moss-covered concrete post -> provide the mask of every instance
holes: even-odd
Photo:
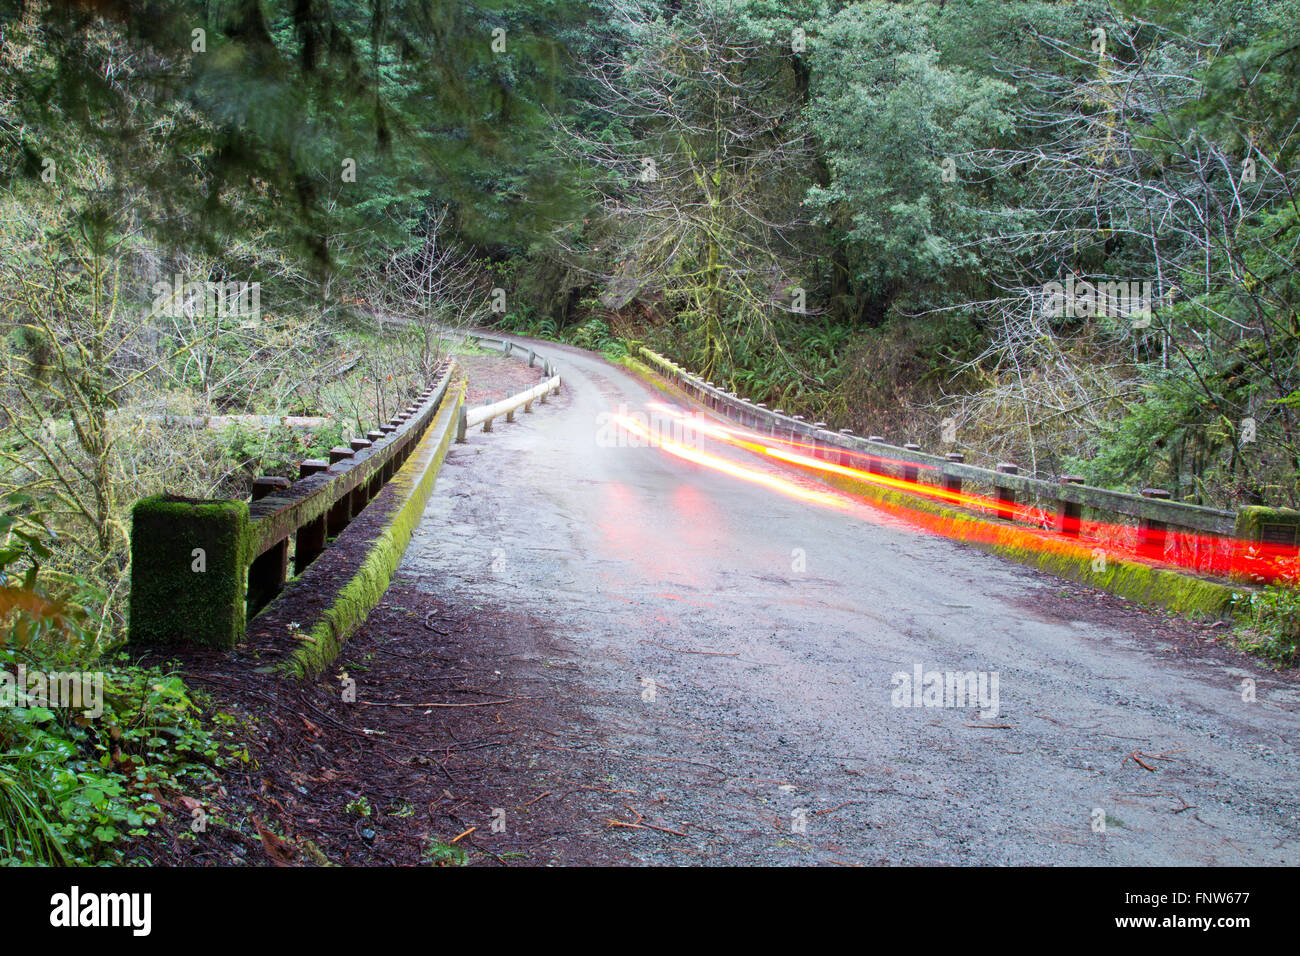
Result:
[[[960,495],[962,490],[962,478],[958,475],[944,475],[944,486],[945,490],[953,494],[954,497]],[[964,463],[965,459],[963,453],[950,452],[946,454],[946,460],[955,464],[959,464]]]
[[[1058,498],[1055,527],[1056,531],[1066,536],[1079,538],[1081,530],[1082,507],[1077,503]],[[1066,475],[1060,477],[1060,485],[1075,484],[1081,484],[1085,481],[1082,476]]]
[[[1233,580],[1248,582],[1254,580],[1248,565],[1250,557],[1255,556],[1266,558],[1293,552],[1300,546],[1300,511],[1286,508],[1273,508],[1262,506],[1247,506],[1238,509],[1235,525],[1235,537],[1243,544],[1234,549],[1234,561],[1230,572]]]
[[[160,494],[140,501],[134,507],[132,515],[132,557],[129,640],[137,644],[164,644],[183,643],[230,649],[244,637],[247,571],[249,563],[249,507],[245,501],[201,501]]]
[[[1014,517],[1015,492],[1012,488],[998,484],[995,489],[995,497],[998,503],[996,510],[996,516],[1001,519],[1010,520]],[[1018,464],[1002,462],[997,464],[996,469],[998,473],[1010,475],[1018,475]]]
[[[1138,554],[1153,560],[1163,560],[1167,541],[1167,527],[1165,522],[1152,517],[1140,516],[1138,527]],[[1141,490],[1142,497],[1157,500],[1169,500],[1172,494],[1164,489],[1146,488]]]

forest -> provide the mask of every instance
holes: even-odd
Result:
[[[203,701],[177,677],[120,656],[126,634],[132,503],[160,491],[206,499],[246,497],[256,475],[294,475],[298,461],[378,426],[417,393],[443,356],[438,328],[494,328],[621,356],[643,344],[743,396],[817,421],[1051,479],[1075,474],[1104,489],[1166,488],[1176,500],[1216,507],[1300,505],[1300,0],[516,0],[2,0],[0,15],[0,498],[0,648],[11,660],[109,668],[112,733],[35,710],[0,714],[0,748],[15,756],[0,769],[0,860],[118,861],[158,813],[153,782],[185,779],[225,756],[221,729],[198,720]],[[1290,610],[1273,656],[1294,662],[1300,603],[1282,587],[1271,598]],[[167,714],[163,734],[142,712]]]

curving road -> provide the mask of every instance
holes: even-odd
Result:
[[[665,397],[631,374],[588,353],[538,342],[559,364],[567,389],[534,413],[454,447],[400,574],[465,605],[509,609],[550,629],[547,651],[531,658],[535,685],[573,705],[600,734],[560,743],[598,750],[602,792],[651,794],[656,832],[602,826],[598,815],[583,832],[633,862],[989,864],[1300,864],[1299,686],[1208,640],[1204,632],[961,545],[926,536],[854,499],[707,440],[700,449],[833,501],[817,502],[651,448],[611,444],[608,412],[642,410]],[[987,704],[997,675],[997,708],[908,693],[896,676],[917,671],[984,675]],[[1256,701],[1242,700],[1245,677],[1256,680]],[[553,732],[521,746],[553,745]]]

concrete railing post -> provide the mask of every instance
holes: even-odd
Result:
[[[944,486],[945,490],[955,496],[960,495],[962,491],[962,480],[959,475],[951,474],[944,474]],[[955,464],[965,463],[964,454],[954,452],[945,454],[946,460]]]
[[[1071,537],[1079,537],[1081,530],[1082,507],[1078,503],[1067,501],[1062,497],[1057,503],[1055,530],[1063,535]],[[1060,477],[1060,485],[1075,484],[1083,484],[1084,478],[1080,476],[1068,475]]]
[[[342,495],[330,509],[327,513],[327,533],[329,537],[335,537],[341,533],[350,522],[353,515],[352,504],[353,496],[350,492]],[[332,465],[353,457],[355,453],[351,448],[336,446],[329,450],[329,463]]]
[[[850,451],[846,447],[840,451],[838,463],[843,467],[851,467],[853,459]],[[840,429],[839,434],[843,439],[846,445],[853,434],[851,430],[847,429]]]
[[[1165,522],[1157,519],[1143,516],[1139,518],[1137,542],[1139,555],[1158,560],[1163,558],[1167,540],[1167,526]],[[1171,493],[1165,489],[1145,488],[1141,490],[1141,497],[1156,500],[1167,500],[1171,498]]]
[[[389,475],[389,462],[376,472],[368,484],[368,500],[373,500],[378,494]],[[385,436],[381,430],[371,430],[366,433],[366,438],[373,444],[379,442]]]
[[[287,478],[275,476],[259,476],[253,480],[251,495],[251,500],[256,501],[268,496],[276,491],[289,487],[291,483]]]
[[[904,481],[913,484],[919,483],[919,466],[913,462],[905,462],[902,466],[902,477]],[[907,443],[903,446],[906,451],[917,452],[921,451],[921,445],[914,443]]]
[[[297,533],[295,544],[295,574],[299,574],[324,551],[327,539],[327,524],[325,514],[303,526]],[[324,460],[311,459],[300,462],[299,479],[329,470],[329,464]]]
[[[1006,520],[1011,520],[1014,516],[1015,493],[1013,489],[999,484],[995,490],[995,497],[998,505],[995,511],[997,517]],[[1017,475],[1019,471],[1017,464],[1004,462],[997,464],[996,469],[1000,474]]]
[[[393,453],[383,467],[381,471],[381,486],[389,481],[403,462],[405,450],[404,448]],[[397,426],[389,424],[382,424],[378,431],[383,438],[396,431]]]
[[[362,511],[370,499],[370,482],[358,484],[352,493],[351,513],[354,518]],[[370,440],[362,438],[356,438],[349,441],[354,454],[370,448],[373,444]]]
[[[824,459],[829,457],[826,452],[826,444],[821,437],[827,428],[827,422],[814,422],[813,427],[814,431],[812,437],[812,457],[819,459]]]
[[[275,542],[267,551],[253,559],[248,571],[247,600],[249,617],[253,616],[274,598],[283,588],[287,574],[288,538]],[[279,490],[288,488],[291,483],[287,478],[272,476],[262,476],[254,479],[252,490],[252,501],[260,500]]]
[[[867,462],[867,472],[874,474],[885,474],[885,469],[878,456],[872,453]],[[870,435],[867,440],[874,444],[884,444],[885,440],[883,436],[875,435]]]

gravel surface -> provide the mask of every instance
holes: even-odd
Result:
[[[1189,623],[929,535],[815,482],[706,442],[702,449],[832,498],[843,507],[816,504],[647,448],[611,446],[605,412],[640,409],[663,395],[592,355],[541,342],[567,382],[561,395],[452,449],[393,586],[329,671],[313,683],[277,677],[264,666],[265,649],[246,643],[233,654],[192,649],[168,653],[233,726],[246,755],[201,793],[161,795],[174,813],[136,848],[156,864],[415,864],[457,859],[475,865],[602,864],[1296,864],[1300,859],[1297,675],[1274,673],[1223,644],[1224,626]],[[896,699],[897,676],[917,669],[998,676],[997,711],[959,700]],[[476,405],[528,387],[541,373],[490,355],[465,360]],[[206,833],[189,832],[196,805],[212,818]],[[1242,701],[1244,679],[1255,681],[1256,701]]]
[[[511,844],[533,862],[808,864],[1294,864],[1300,861],[1297,683],[1215,642],[1223,630],[1181,622],[915,530],[855,499],[721,446],[705,450],[839,499],[842,508],[820,506],[644,447],[604,447],[601,414],[663,398],[638,379],[586,353],[545,343],[567,383],[562,395],[518,420],[453,448],[389,602],[436,600],[464,614],[508,615],[515,623],[501,677],[531,692],[509,713],[513,731],[465,785],[482,808],[518,807],[525,793],[537,802],[506,817],[506,832],[491,833],[486,814],[467,845]],[[951,699],[899,698],[899,676],[917,669],[998,676],[997,712]],[[1245,678],[1256,681],[1256,701],[1242,701]]]

